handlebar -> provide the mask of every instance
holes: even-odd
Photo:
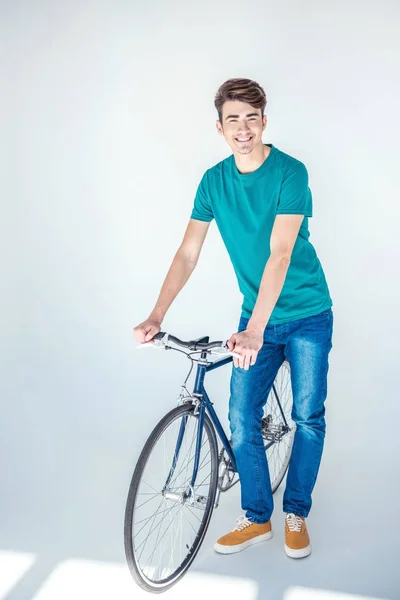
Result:
[[[165,339],[165,343],[171,342],[177,345],[188,349],[193,351],[202,350],[208,350],[214,348],[222,348],[227,349],[226,342],[222,341],[216,341],[207,343],[203,342],[199,342],[195,340],[189,341],[184,341],[172,335],[165,332],[160,332],[153,337],[153,341],[154,340],[160,341]]]

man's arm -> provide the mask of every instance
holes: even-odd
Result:
[[[167,311],[176,297],[188,280],[198,261],[202,247],[211,222],[206,222],[194,219],[190,219],[182,242],[175,255],[165,279],[156,303],[148,319],[139,325],[134,329],[134,333],[137,340],[142,343],[151,340],[160,329],[161,324]]]
[[[151,316],[156,318],[162,321],[168,309],[178,294],[187,282],[197,263],[210,223],[192,219],[190,219],[182,242],[175,255],[160,292],[159,297],[153,310]]]
[[[248,370],[250,366],[254,365],[263,343],[263,333],[283,287],[290,261],[291,256],[304,215],[281,214],[276,216],[270,239],[270,256],[265,267],[256,302],[250,319],[245,330],[232,335],[228,342],[228,348],[241,355],[240,358],[234,357],[233,361],[235,366]]]
[[[273,310],[282,290],[286,276],[290,263],[291,256],[304,216],[305,215],[286,215],[282,214],[276,216],[270,239],[270,247],[271,253],[266,265],[261,282],[256,302],[250,319],[248,323],[247,329],[259,333],[263,332],[269,320]]]

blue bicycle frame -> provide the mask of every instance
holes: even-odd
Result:
[[[233,472],[238,472],[235,458],[232,447],[219,420],[212,403],[204,387],[204,381],[206,373],[232,362],[232,356],[215,362],[210,364],[198,364],[193,391],[193,397],[199,398],[198,427],[196,442],[195,458],[193,471],[190,486],[194,486],[198,472],[205,410],[207,410],[210,418],[225,449],[231,462],[230,469]],[[182,418],[172,464],[164,489],[167,488],[175,470],[185,430],[188,417],[184,416]],[[281,414],[284,424],[285,429],[289,430],[285,416],[274,385],[273,383],[272,388],[275,395]],[[265,447],[267,449],[276,442],[273,441]],[[201,358],[206,360],[206,352]]]
[[[231,462],[231,467],[232,471],[237,472],[237,468],[233,450],[224,430],[214,409],[211,401],[204,387],[204,380],[206,373],[232,362],[232,357],[228,357],[217,361],[211,364],[198,364],[193,391],[193,396],[200,399],[200,403],[198,417],[198,423],[194,467],[192,476],[190,486],[194,486],[198,471],[205,410],[206,409],[222,443],[225,448]],[[166,489],[173,475],[178,459],[188,417],[184,416],[181,421],[179,432],[172,465],[165,484],[164,489]],[[201,357],[206,360],[206,353]]]

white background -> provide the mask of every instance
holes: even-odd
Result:
[[[281,599],[292,585],[394,599],[400,597],[400,576],[396,565],[399,545],[399,394],[398,390],[399,328],[398,238],[399,220],[399,3],[395,0],[318,2],[314,1],[190,2],[101,0],[63,2],[39,0],[1,2],[3,146],[1,208],[1,439],[0,547],[5,561],[21,560],[23,576],[6,598],[61,598],[63,570],[74,590],[65,596],[78,598],[82,573],[86,573],[84,597],[95,597],[96,561],[127,579],[125,592],[111,591],[106,597],[126,598],[138,592],[126,575],[122,537],[124,504],[132,470],[143,443],[159,418],[174,404],[189,363],[177,353],[136,352],[131,329],[149,314],[188,221],[197,185],[205,170],[231,153],[215,129],[214,95],[220,83],[231,77],[255,78],[266,90],[268,123],[264,139],[307,164],[314,201],[314,216],[310,221],[311,240],[322,263],[334,302],[335,328],[330,364],[326,446],[308,523],[315,553],[304,562],[289,561],[283,553],[282,489],[277,492],[273,542],[232,557],[218,557],[211,548],[215,538],[232,528],[240,510],[238,488],[222,498],[203,547],[189,577],[196,578],[190,594],[205,594],[211,575],[242,580],[241,599]],[[163,329],[186,339],[208,334],[215,339],[227,339],[236,329],[242,299],[226,252],[214,223],[194,274],[164,320]],[[210,375],[208,389],[225,424],[230,367]],[[51,580],[55,592],[42,591]]]

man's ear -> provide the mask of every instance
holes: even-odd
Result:
[[[219,120],[217,120],[216,123],[216,127],[219,134],[223,136],[224,135],[222,126]]]
[[[265,130],[267,123],[267,117],[265,114],[263,117],[263,131]]]

